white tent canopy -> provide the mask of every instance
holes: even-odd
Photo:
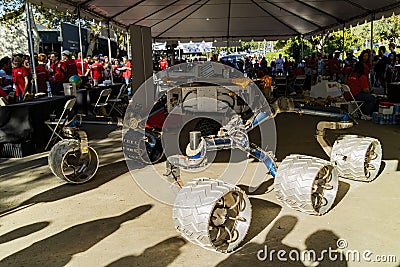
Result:
[[[116,1],[102,0],[31,0],[32,3],[41,4],[51,8],[73,12],[80,6],[82,17],[93,18],[104,21],[108,21],[113,25],[126,28],[131,24],[151,27],[152,36],[156,41],[175,40],[245,40],[252,39],[257,40],[264,39],[271,40],[284,39],[298,35],[311,35],[325,31],[368,20],[374,16],[378,18],[400,12],[400,2],[396,0],[258,0],[120,0]]]

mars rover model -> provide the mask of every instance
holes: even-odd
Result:
[[[265,137],[274,140],[274,128],[273,117],[282,112],[306,113],[339,118],[343,115],[326,113],[296,108],[292,101],[286,98],[281,98],[269,105],[256,85],[231,68],[217,63],[208,63],[179,65],[159,73],[153,78],[144,83],[135,94],[126,112],[123,124],[123,148],[127,162],[158,163],[162,157],[166,158],[166,174],[161,178],[170,186],[173,193],[173,218],[175,227],[184,238],[207,249],[227,253],[235,251],[241,244],[247,233],[251,222],[252,210],[250,201],[246,193],[236,185],[225,181],[206,178],[198,178],[184,185],[181,178],[183,172],[206,167],[209,163],[208,154],[213,151],[226,150],[235,150],[242,151],[264,163],[268,173],[274,178],[274,189],[277,199],[291,208],[313,215],[322,215],[330,210],[338,190],[338,178],[345,178],[367,182],[371,181],[377,177],[382,158],[382,149],[379,140],[373,138],[350,135],[341,136],[331,146],[326,137],[326,130],[345,129],[353,126],[353,122],[347,119],[336,121],[322,121],[317,124],[316,138],[330,159],[329,161],[305,155],[292,154],[288,156],[278,165],[275,161],[273,144],[264,143],[256,144],[250,141],[249,132],[268,123],[267,131],[261,131],[261,138]],[[82,183],[92,179],[96,172],[99,162],[96,152],[90,147],[84,134],[76,135],[76,139],[65,139],[54,146],[49,155],[49,165],[55,175],[71,183]],[[216,132],[208,134],[198,128],[188,132],[189,137],[186,148],[183,152],[178,145],[181,128],[200,115],[220,123]],[[161,112],[162,127],[152,127],[151,118]]]

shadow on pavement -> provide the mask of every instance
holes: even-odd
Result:
[[[83,123],[81,130],[85,131],[89,137],[89,142],[92,140],[102,140],[108,138],[110,133],[114,131],[119,128],[119,127],[112,125],[107,125],[101,124],[97,125],[93,124],[87,124]]]
[[[282,207],[275,203],[260,199],[254,198],[249,198],[252,206],[252,220],[247,234],[242,243],[244,244],[248,242],[266,228],[278,215],[281,211]]]
[[[274,189],[270,187],[273,186],[274,182],[274,178],[272,178],[262,183],[254,190],[250,187],[246,185],[238,185],[238,187],[242,189],[248,195],[262,195],[268,193]]]
[[[145,249],[143,253],[137,256],[133,255],[124,257],[106,266],[112,267],[123,266],[167,266],[175,260],[180,254],[180,248],[184,246],[186,242],[183,238],[176,236],[167,239],[151,247]]]
[[[274,224],[266,236],[264,243],[260,244],[256,243],[248,243],[239,251],[218,264],[219,267],[226,266],[268,266],[269,264],[272,266],[304,266],[301,262],[293,261],[285,261],[273,263],[273,260],[278,260],[276,258],[271,260],[268,256],[268,251],[275,250],[276,252],[280,250],[289,251],[293,250],[299,253],[299,249],[284,244],[282,241],[293,229],[297,223],[298,219],[293,216],[286,215],[279,218]],[[267,246],[267,251],[265,252],[266,248]],[[262,259],[268,257],[264,260]]]
[[[48,226],[51,223],[46,221],[47,222],[39,222],[23,226],[0,236],[0,244],[15,240],[19,238],[24,237],[41,230]]]
[[[348,266],[345,258],[338,250],[337,258],[332,260],[327,253],[323,253],[324,250],[337,250],[336,242],[340,238],[331,231],[325,230],[319,230],[310,235],[305,241],[307,248],[302,251],[298,248],[287,245],[283,242],[284,238],[293,230],[298,221],[297,217],[286,215],[279,218],[274,224],[266,236],[264,243],[248,243],[240,250],[223,261],[218,264],[219,267],[228,266],[318,266]]]
[[[334,209],[345,196],[350,189],[350,184],[342,181],[339,181],[337,194],[335,199],[330,210]]]
[[[24,207],[39,203],[46,203],[55,201],[76,195],[95,189],[129,171],[124,160],[122,160],[117,162],[99,167],[97,173],[92,180],[86,183],[82,184],[75,185],[66,183],[54,188],[48,190],[34,196],[18,205],[18,206],[7,211],[3,211],[0,215],[0,217],[5,215],[5,213],[9,214],[9,213]]]
[[[47,155],[40,158],[35,159],[27,161],[28,162],[18,163],[16,162],[10,166],[1,168],[0,171],[0,176],[7,175],[9,175],[15,172],[20,172],[29,169],[33,169],[38,167],[45,166],[48,164],[48,159]]]
[[[0,261],[0,265],[5,266],[65,266],[70,260],[76,254],[86,251],[99,242],[119,229],[121,224],[135,219],[152,208],[152,205],[142,205],[117,216],[109,217],[75,225],[49,237],[34,243],[28,247],[9,256]]]
[[[339,238],[336,234],[329,230],[318,230],[312,234],[305,240],[306,250],[314,251],[317,259],[311,261],[313,266],[316,266],[316,262],[319,262],[318,266],[329,266],[327,267],[334,266],[339,267],[344,266],[348,266],[346,257],[340,250],[336,251],[338,248],[338,242]],[[325,253],[330,250],[336,253]]]
[[[374,180],[378,178],[382,173],[384,170],[386,166],[386,164],[383,160],[381,163],[381,165],[379,169],[378,174],[377,174],[375,179]],[[400,161],[397,168],[398,171],[399,169],[399,167]]]

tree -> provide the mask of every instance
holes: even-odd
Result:
[[[2,0],[2,9],[0,9],[0,23],[5,26],[7,27],[11,27],[11,26],[16,24],[25,18],[23,16],[25,9],[24,2],[19,0]]]
[[[302,54],[302,49],[303,51],[304,56],[305,55],[309,54],[312,49],[311,47],[312,47],[311,43],[306,39],[299,35],[286,40],[281,40],[276,42],[275,47],[279,50],[283,50],[285,54],[291,55],[297,61],[301,60]]]
[[[376,28],[378,32],[377,34],[380,38],[381,42],[386,42],[384,41],[391,42],[397,42],[397,39],[400,34],[400,17],[398,14],[397,16],[393,14],[392,16],[387,18],[383,18],[377,23]]]
[[[32,4],[32,11],[33,18],[31,19],[31,23],[34,36],[35,45],[34,50],[37,51],[39,46],[39,37],[36,24],[40,24],[50,29],[59,28],[62,22],[71,23],[69,24],[77,25],[79,21],[77,10],[67,12],[56,9],[50,9],[42,5],[36,5]],[[2,9],[0,9],[0,23],[4,26],[10,29],[15,25],[25,20],[25,0],[2,0],[3,4]],[[99,36],[101,30],[106,28],[105,24],[97,23],[91,20],[82,17],[80,20],[82,27],[90,29],[92,31],[92,35]],[[127,34],[121,31],[118,31],[117,36],[117,42],[121,40],[123,47],[126,47],[125,38]],[[97,39],[91,37],[90,47],[94,47]]]

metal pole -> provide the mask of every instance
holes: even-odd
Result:
[[[107,26],[108,42],[108,48],[109,60],[107,68],[109,68],[111,63],[111,55],[112,57],[111,47],[110,30],[110,21],[107,21]],[[110,74],[111,84],[114,84],[113,79],[112,70],[112,66],[110,69]]]
[[[304,37],[302,34],[301,39],[301,59],[304,59]]]
[[[345,24],[343,24],[342,33],[342,49],[343,49],[342,53],[343,57],[342,56],[342,61],[343,63],[346,57],[345,50]]]
[[[373,12],[371,15],[371,38],[370,42],[371,54],[371,58],[372,58],[374,46],[374,42],[373,37],[374,37],[373,30],[373,24],[375,23],[373,23],[375,19],[375,15]]]
[[[35,93],[38,93],[37,76],[35,67],[36,67],[35,61],[34,58],[34,50],[32,37],[31,18],[31,4],[27,1],[25,5],[26,9],[27,28],[28,32],[29,49],[31,65],[30,64],[31,68],[32,78],[35,90]]]
[[[127,48],[127,54],[128,58],[131,58],[132,54],[131,56],[131,41],[129,30],[127,30],[126,40]]]
[[[81,28],[81,24],[80,9],[80,5],[78,5],[78,24],[79,40],[80,47],[81,59],[81,72],[83,77],[85,74],[84,70],[84,66],[83,57],[84,57],[83,52],[82,35]]]
[[[266,47],[266,40],[264,40],[263,45],[263,55],[262,55],[264,58],[266,51],[265,53]]]

